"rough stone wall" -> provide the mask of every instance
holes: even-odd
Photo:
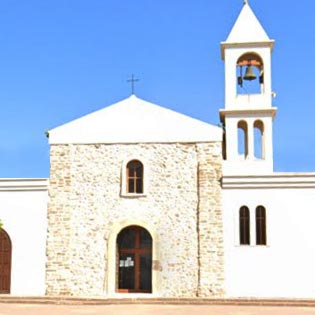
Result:
[[[67,249],[70,247],[71,235],[71,231],[70,220],[72,216],[71,191],[71,155],[69,146],[54,146],[51,150],[50,163],[51,163],[49,195],[48,212],[48,220],[47,243],[46,252],[47,252],[46,275],[46,294],[53,294],[68,295],[70,292],[68,286],[69,281],[71,281],[71,252]]]
[[[225,292],[224,289],[224,250],[223,227],[221,191],[222,165],[221,144],[215,144],[211,146],[203,144],[198,144],[197,148],[199,165],[198,169],[199,179],[198,177],[199,195],[198,220],[199,254],[199,280],[198,297],[223,297]]]
[[[155,229],[158,251],[159,270],[158,275],[158,295],[168,297],[216,296],[221,293],[222,284],[214,283],[222,280],[223,261],[222,229],[222,224],[220,204],[221,194],[218,188],[218,178],[221,174],[221,162],[218,151],[220,144],[210,143],[206,144],[171,144],[55,145],[51,145],[51,177],[49,193],[50,197],[48,216],[49,225],[47,247],[47,295],[106,296],[106,280],[108,247],[108,240],[115,224],[128,220],[147,222]],[[144,163],[147,193],[143,196],[132,198],[121,194],[122,166],[130,158],[137,158]]]

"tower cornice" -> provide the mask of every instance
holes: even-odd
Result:
[[[253,48],[268,47],[272,50],[271,51],[273,50],[275,41],[273,40],[268,40],[270,41],[258,42],[251,42],[235,43],[225,42],[221,42],[221,56],[222,60],[225,60],[225,50],[231,48]]]
[[[255,117],[264,116],[270,116],[273,118],[275,117],[277,110],[276,106],[271,108],[265,109],[241,109],[229,110],[221,109],[219,112],[220,116],[220,120],[223,121],[226,116],[233,117],[231,116],[238,117],[251,116]]]

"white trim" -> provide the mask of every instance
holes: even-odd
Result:
[[[48,191],[49,181],[48,179],[40,178],[27,179],[23,178],[13,178],[11,179],[7,178],[0,178],[0,191]]]
[[[269,47],[272,53],[273,50],[275,41],[273,40],[268,40],[270,41],[256,42],[243,42],[235,43],[221,42],[221,59],[224,60],[225,60],[225,53],[226,49],[232,48],[250,48],[265,47]]]
[[[315,173],[273,173],[272,175],[244,176],[222,176],[222,188],[225,189],[271,189],[288,188],[286,189],[298,188],[302,189],[309,188],[315,188]]]
[[[221,121],[228,116],[230,118],[236,118],[245,119],[250,117],[251,118],[255,118],[255,120],[262,120],[262,118],[266,117],[270,117],[274,118],[276,114],[277,110],[277,108],[276,107],[268,108],[258,108],[258,107],[254,109],[253,108],[243,109],[223,109],[219,110],[219,113]],[[262,95],[260,94],[248,94],[251,95]]]

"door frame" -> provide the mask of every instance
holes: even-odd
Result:
[[[117,240],[119,235],[119,234],[123,232],[124,230],[131,229],[136,231],[135,236],[135,248],[126,249],[128,248],[123,249],[119,249],[117,244],[118,260],[120,255],[121,254],[134,254],[135,268],[134,272],[135,278],[135,289],[120,289],[118,286],[117,292],[122,293],[151,293],[152,289],[152,253],[153,241],[152,237],[149,232],[144,228],[140,226],[136,225],[131,225],[133,226],[128,226],[122,229],[117,236]],[[140,290],[140,279],[141,275],[140,262],[140,254],[151,254],[151,290]],[[151,248],[140,248],[140,230],[145,230],[149,234],[151,238]],[[116,276],[118,277],[117,281],[119,284],[119,271]],[[117,261],[117,267],[119,270],[119,261]]]
[[[151,293],[145,293],[158,296],[159,288],[159,282],[158,280],[161,269],[159,258],[159,247],[158,236],[154,227],[154,226],[147,222],[140,220],[124,220],[113,225],[108,239],[107,256],[107,262],[105,271],[104,286],[104,293],[111,297],[115,297],[120,294],[125,294],[118,292],[118,285],[117,252],[117,247],[116,245],[117,237],[121,230],[129,226],[139,226],[147,230],[150,234],[152,238],[152,275],[151,273],[152,281],[152,289]],[[144,294],[142,293],[134,293],[137,294]]]

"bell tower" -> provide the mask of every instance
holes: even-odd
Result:
[[[225,130],[223,171],[225,175],[240,175],[269,174],[273,172],[273,164],[272,125],[277,109],[272,106],[272,100],[275,95],[272,91],[271,84],[271,54],[275,42],[269,38],[247,2],[245,0],[243,7],[226,41],[221,43],[221,52],[225,65],[225,108],[220,111],[220,118]]]

